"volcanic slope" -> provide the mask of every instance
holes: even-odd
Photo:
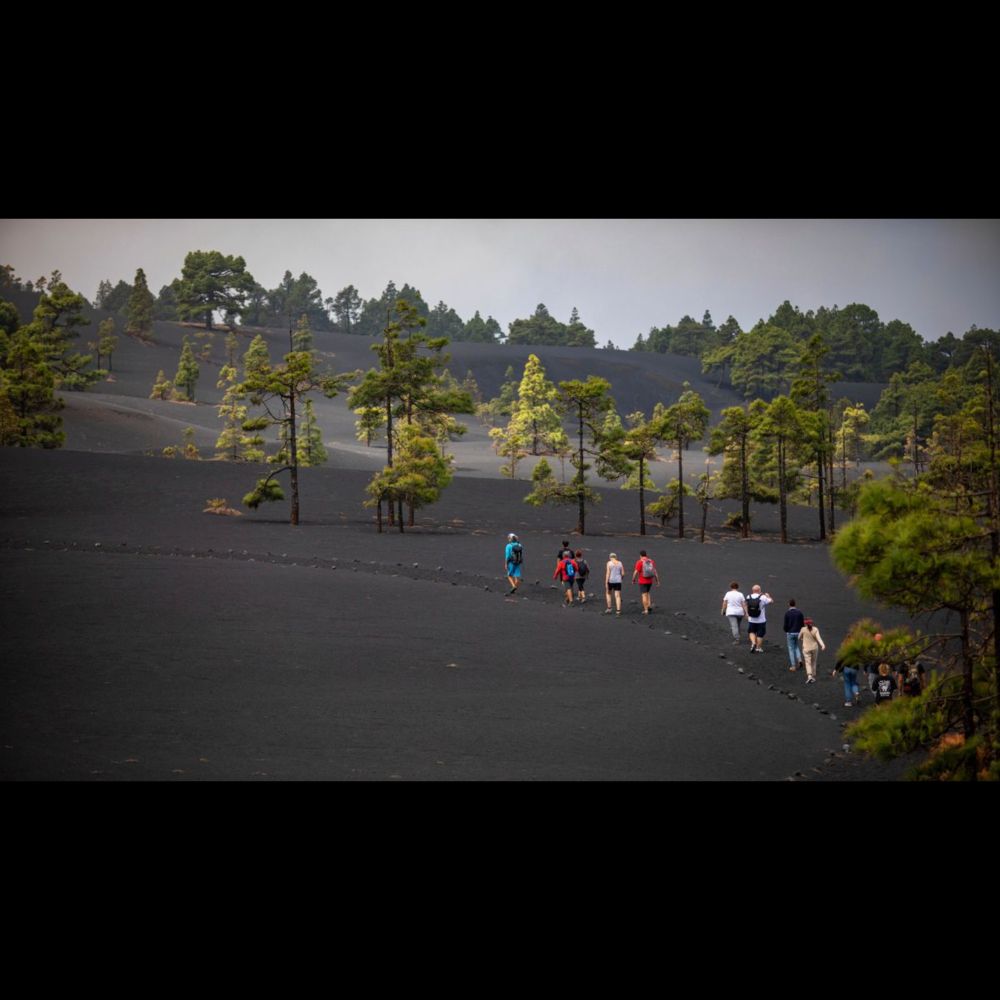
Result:
[[[828,775],[841,745],[840,683],[829,679],[832,651],[821,657],[821,682],[809,688],[788,674],[778,635],[768,655],[753,658],[732,645],[717,606],[730,578],[763,583],[781,603],[793,584],[801,605],[819,619],[829,645],[866,607],[852,597],[818,546],[695,542],[608,534],[576,539],[597,571],[612,547],[630,566],[641,543],[657,558],[665,585],[654,593],[654,614],[644,619],[629,586],[624,617],[604,616],[600,600],[565,609],[550,572],[567,516],[529,509],[519,501],[524,484],[464,478],[450,487],[442,504],[420,517],[416,531],[378,535],[357,503],[365,472],[322,468],[303,470],[303,525],[292,530],[274,510],[231,519],[200,513],[208,496],[233,496],[249,470],[230,464],[8,449],[0,454],[0,553],[5,642],[0,776],[10,779],[225,779],[314,778],[413,780],[798,779]],[[504,534],[518,529],[526,549],[525,584],[514,598],[506,594],[501,556]],[[607,490],[609,508],[631,498]]]

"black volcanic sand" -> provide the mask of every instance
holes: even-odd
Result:
[[[853,619],[879,611],[859,601],[831,565],[826,547],[807,542],[815,511],[793,511],[794,545],[714,535],[709,542],[625,533],[634,526],[635,494],[609,490],[591,516],[587,538],[563,534],[575,517],[566,509],[537,511],[522,503],[526,483],[468,478],[455,480],[441,503],[419,515],[416,530],[379,536],[360,501],[367,472],[332,468],[303,470],[301,526],[290,528],[285,503],[235,519],[201,513],[208,497],[226,497],[234,507],[261,470],[253,467],[118,455],[8,450],[0,451],[0,588],[4,641],[0,774],[5,779],[92,779],[657,780],[895,779],[903,765],[882,766],[842,750],[843,684],[830,678],[834,649]],[[626,615],[603,616],[603,600],[564,610],[551,574],[561,537],[584,549],[597,569],[612,549],[630,566],[642,546],[656,558],[665,584],[654,592],[655,614],[640,617],[637,588],[626,586]],[[775,596],[770,651],[759,658],[733,646],[719,606],[730,579],[761,584]],[[816,620],[828,645],[815,686],[788,671],[779,619],[790,594]],[[510,529],[525,543],[525,582],[517,598],[506,597],[501,548]],[[885,624],[904,619],[882,611]]]

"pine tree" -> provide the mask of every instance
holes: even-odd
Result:
[[[45,344],[31,336],[31,325],[20,329],[9,338],[0,372],[0,444],[24,447],[59,448],[65,441],[61,418],[56,413],[64,404],[55,394],[56,379],[48,360],[49,351]]]
[[[311,351],[313,348],[313,335],[310,327],[308,315],[302,314],[298,322],[292,338],[292,350],[297,351]]]
[[[290,522],[293,526],[299,524],[298,443],[298,422],[301,405],[308,394],[319,390],[330,399],[339,393],[348,382],[356,378],[361,372],[348,372],[337,374],[320,373],[315,368],[314,358],[310,352],[291,352],[285,356],[284,364],[273,367],[261,359],[259,350],[251,360],[248,350],[246,378],[240,387],[253,405],[263,407],[267,415],[244,421],[243,428],[248,431],[261,431],[268,426],[276,424],[280,428],[282,441],[287,442],[288,459],[285,465],[257,483],[255,487],[244,499],[247,506],[256,507],[262,502],[276,499],[274,478],[285,470],[290,472],[291,501]],[[280,413],[275,413],[273,408],[280,407]]]
[[[538,455],[540,445],[546,450],[551,450],[552,436],[558,436],[562,431],[561,419],[555,407],[558,397],[554,384],[546,378],[545,371],[539,358],[534,354],[530,354],[525,365],[522,378],[519,384],[516,404],[512,409],[511,423],[516,425],[516,430],[529,441],[532,455]]]
[[[87,301],[81,295],[73,292],[62,279],[60,272],[54,270],[49,281],[40,280],[36,285],[43,289],[31,323],[27,327],[29,337],[45,349],[47,362],[55,378],[55,387],[81,391],[101,377],[100,372],[85,370],[92,360],[92,355],[84,355],[70,350],[70,341],[79,337],[79,328],[91,323],[81,315]]]
[[[827,458],[831,451],[829,420],[827,409],[829,402],[829,385],[841,378],[839,374],[826,368],[825,361],[830,352],[821,334],[817,333],[811,337],[801,353],[797,366],[797,374],[791,385],[791,397],[805,413],[803,423],[806,431],[805,438],[813,452],[817,473],[819,521],[819,538],[823,541],[826,537],[826,524],[824,506],[824,486]]]
[[[170,400],[174,398],[173,382],[167,379],[163,370],[161,368],[158,372],[149,398],[153,399]]]
[[[248,409],[244,402],[245,394],[237,380],[238,372],[234,365],[228,364],[222,367],[216,387],[225,390],[222,400],[218,407],[219,418],[223,421],[223,429],[218,438],[215,446],[218,458],[234,461],[264,461],[263,439],[248,433],[243,428],[243,424],[247,417]]]
[[[787,543],[787,500],[790,487],[794,489],[794,484],[790,460],[803,433],[802,415],[791,399],[785,396],[778,396],[771,402],[757,426],[758,433],[762,437],[772,439],[774,443],[776,463],[776,475],[778,487],[781,543]]]
[[[660,440],[658,422],[649,422],[640,410],[626,416],[630,427],[622,438],[621,449],[624,458],[633,466],[627,479],[622,488],[639,490],[640,535],[646,535],[646,519],[645,490],[655,488],[655,484],[648,472],[648,463],[657,460],[656,447]]]
[[[529,454],[526,452],[527,438],[518,428],[513,420],[505,427],[490,429],[489,434],[496,452],[500,456],[508,459],[507,464],[500,467],[501,474],[513,479],[517,478],[516,472],[518,462]]]
[[[741,407],[732,407],[722,410],[720,423],[712,429],[708,451],[710,455],[724,454],[723,470],[720,479],[720,492],[716,495],[738,499],[741,503],[740,527],[742,537],[748,538],[750,533],[750,504],[751,496],[750,463],[753,446],[750,439],[753,426],[750,411]]]
[[[427,324],[417,306],[405,300],[401,295],[387,319],[382,341],[372,346],[379,357],[380,367],[366,373],[362,382],[351,390],[349,405],[356,413],[365,407],[383,406],[386,416],[387,469],[394,466],[393,448],[400,429],[399,424],[432,426],[439,423],[438,418],[444,414],[473,411],[471,397],[453,379],[449,381],[441,374],[449,358],[441,353],[447,342],[445,338],[430,339],[418,332]],[[398,516],[402,518],[402,491],[395,489],[382,495],[385,499],[394,498],[398,505]],[[378,529],[382,529],[382,504],[377,504]],[[410,522],[413,523],[415,505],[410,508]],[[390,524],[395,516],[390,506]]]
[[[365,443],[367,447],[371,447],[372,442],[376,440],[382,427],[386,425],[386,414],[384,408],[380,406],[361,406],[354,411],[359,415],[355,423],[357,440]]]
[[[114,335],[114,320],[111,318],[101,323],[99,327],[100,336],[98,342],[97,348],[98,352],[98,367],[100,367],[100,355],[106,355],[108,362],[108,371],[113,370],[112,361],[112,357],[118,345],[118,337]]]
[[[317,466],[326,462],[328,456],[323,443],[322,435],[315,416],[313,402],[307,399],[305,403],[305,415],[298,438],[298,453],[301,466]]]
[[[683,391],[677,403],[667,408],[658,422],[656,430],[658,436],[674,445],[678,464],[678,482],[683,483],[683,453],[690,443],[701,439],[706,432],[711,415],[700,395],[685,382]],[[684,512],[683,497],[688,490],[680,488],[678,507],[678,538],[684,538]]]
[[[178,314],[184,319],[203,318],[207,329],[212,330],[214,310],[241,312],[244,306],[245,297],[253,287],[253,278],[246,270],[245,260],[241,257],[226,256],[217,251],[192,251],[186,256],[182,270],[182,276],[175,290]]]
[[[258,334],[252,340],[244,356],[244,368],[247,375],[270,368],[270,359],[267,344],[263,337]]]
[[[149,341],[152,336],[155,300],[148,287],[147,280],[143,269],[139,268],[136,272],[133,288],[128,302],[126,332],[130,336],[143,341]]]
[[[369,498],[365,505],[381,507],[382,500],[387,500],[391,506],[395,501],[401,508],[404,503],[412,510],[432,504],[439,499],[442,491],[452,480],[451,461],[441,456],[432,438],[425,436],[415,425],[404,425],[400,430],[396,461],[392,467],[386,466],[368,485]],[[399,531],[404,532],[403,517],[398,516]]]
[[[597,455],[600,450],[600,427],[605,413],[615,405],[610,395],[610,383],[605,379],[590,375],[585,381],[573,380],[559,382],[559,392],[562,403],[575,420],[577,434],[577,448],[572,461],[577,470],[572,486],[575,490],[578,507],[578,521],[576,530],[581,534],[585,534],[586,504],[596,502],[600,499],[598,494],[587,486],[586,473],[590,466],[585,459],[586,454]],[[591,444],[590,448],[585,447],[585,431],[589,431]]]
[[[190,345],[189,339],[185,337],[183,343],[178,369],[174,379],[175,386],[183,392],[183,398],[189,401],[194,401],[196,387],[200,372],[199,368]]]

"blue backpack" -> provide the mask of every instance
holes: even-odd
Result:
[[[576,567],[574,563],[571,559],[564,559],[564,572],[567,579],[572,580],[576,574]]]

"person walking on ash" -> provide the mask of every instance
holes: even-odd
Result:
[[[730,586],[730,590],[724,595],[721,613],[727,617],[733,638],[733,645],[739,645],[741,639],[740,629],[743,619],[746,615],[746,600],[739,588],[738,581],[733,581]]]
[[[511,587],[510,595],[515,594],[521,582],[522,574],[523,547],[514,533],[509,533],[507,544],[505,548],[505,563],[506,575]]]
[[[642,615],[649,615],[651,610],[650,590],[654,583],[659,587],[660,583],[655,563],[647,554],[646,550],[641,550],[633,572],[632,583],[639,583],[643,608]]]

